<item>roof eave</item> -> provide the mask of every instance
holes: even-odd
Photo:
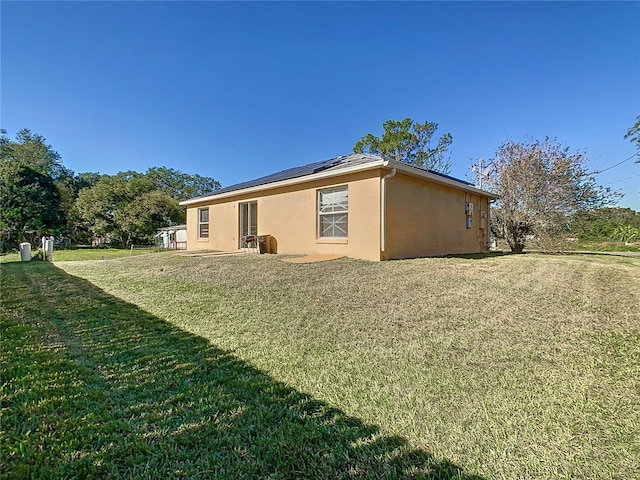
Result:
[[[187,206],[196,204],[205,203],[210,201],[259,192],[313,181],[353,173],[384,167],[387,161],[381,160],[333,170],[326,170],[318,173],[264,184],[232,191],[220,194],[214,194],[182,201],[178,204]]]
[[[344,168],[340,168],[333,170],[327,170],[314,174],[278,181],[218,194],[214,194],[182,201],[178,204],[185,206],[207,203],[211,201],[259,192],[313,181],[328,178],[379,168],[395,169],[411,176],[425,179],[430,181],[494,199],[499,197],[494,194],[456,180],[441,176],[399,161],[381,159],[376,161]]]
[[[393,160],[387,160],[384,166],[388,168],[395,168],[401,172],[417,178],[421,178],[440,184],[463,190],[467,192],[488,197],[494,199],[499,198],[499,196],[495,194],[464,183],[463,182],[448,178],[405,163]]]

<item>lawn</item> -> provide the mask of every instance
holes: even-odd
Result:
[[[107,260],[148,254],[158,251],[152,248],[123,249],[112,248],[88,248],[84,249],[55,249],[53,253],[53,258],[55,262],[62,261],[102,260]],[[20,253],[11,253],[0,255],[0,263],[4,263],[20,261]],[[35,256],[36,251],[32,251],[33,256]]]
[[[625,244],[624,242],[590,242],[586,241],[584,242],[580,242],[574,245],[570,246],[569,250],[595,251],[600,252],[640,252],[640,243]]]
[[[478,478],[640,478],[640,260],[590,255],[530,255],[427,259],[374,263],[347,259],[315,264],[285,264],[276,256],[188,257],[166,253],[105,261],[2,263],[2,478]]]

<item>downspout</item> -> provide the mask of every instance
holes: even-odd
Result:
[[[487,201],[487,219],[486,217],[487,232],[486,234],[487,248],[490,252],[491,250],[491,244],[492,246],[491,237],[492,239],[491,230],[491,206],[492,202],[495,202],[495,199],[488,198]]]
[[[381,214],[380,231],[380,246],[381,252],[385,252],[386,242],[386,180],[393,178],[396,174],[396,168],[392,168],[390,173],[382,177],[381,182],[381,206],[380,210]]]

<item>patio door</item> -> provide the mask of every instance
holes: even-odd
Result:
[[[240,248],[246,247],[255,248],[257,245],[255,241],[248,244],[243,243],[243,238],[250,235],[257,236],[258,215],[257,202],[248,202],[246,203],[240,203],[239,215],[240,233]]]

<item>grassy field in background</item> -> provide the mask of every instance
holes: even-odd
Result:
[[[640,252],[640,244],[636,243],[627,245],[622,242],[583,242],[571,246],[568,250],[578,250],[602,252]]]
[[[189,257],[167,253],[101,262],[11,263],[2,264],[2,430],[2,478],[95,476],[111,478],[639,478],[640,469],[640,259],[571,255],[533,255],[424,259],[375,263],[347,259],[315,264],[284,264],[277,256]]]
[[[640,243],[624,244],[626,242],[609,240],[595,241],[579,240],[574,242],[569,242],[557,245],[555,250],[551,250],[552,253],[565,252],[569,253],[574,252],[640,252]],[[502,239],[497,239],[497,251],[506,253],[510,252],[510,248],[506,240]],[[525,251],[531,253],[544,251],[545,249],[534,243],[528,244]]]
[[[137,248],[132,251],[131,249],[122,249],[110,248],[106,249],[100,248],[93,248],[89,249],[80,249],[54,250],[53,257],[54,262],[65,261],[107,260],[154,253],[158,250],[147,248],[143,249]],[[16,262],[20,260],[20,253],[9,253],[0,256],[0,263]],[[33,254],[36,255],[34,250]]]

